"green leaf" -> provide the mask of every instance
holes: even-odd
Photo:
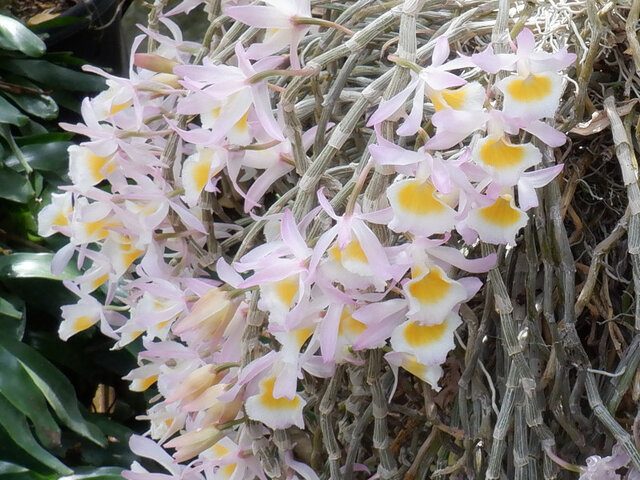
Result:
[[[64,270],[60,276],[54,275],[51,271],[51,262],[54,255],[50,253],[35,253],[26,252],[22,253],[13,253],[8,255],[0,256],[0,278],[40,278],[56,280],[69,279],[74,278],[79,273],[70,265]]]
[[[44,60],[22,59],[4,59],[0,64],[1,69],[26,77],[42,85],[55,89],[70,91],[81,91],[85,92],[94,91],[99,91],[105,88],[105,80],[95,75],[77,71],[56,65]]]
[[[4,94],[9,98],[25,112],[34,116],[47,120],[51,120],[57,118],[59,111],[58,107],[53,98],[47,95],[25,94],[20,95],[7,92]]]
[[[0,475],[1,475],[26,472],[28,469],[23,466],[14,464],[14,463],[4,461],[0,461]]]
[[[39,440],[46,448],[51,449],[61,445],[61,431],[49,410],[44,397],[17,359],[4,348],[0,348],[0,363],[3,369],[0,378],[0,392],[9,402],[32,422]]]
[[[21,203],[28,203],[34,196],[34,192],[28,178],[23,174],[19,173],[12,169],[8,168],[0,168],[0,197],[9,200]]]
[[[29,121],[28,117],[24,115],[15,107],[7,101],[7,100],[0,96],[0,123],[9,124],[20,126],[24,125]]]
[[[5,430],[13,441],[30,456],[54,471],[63,475],[69,475],[74,472],[70,469],[36,442],[23,415],[8,402],[4,397],[0,396],[0,424]]]
[[[61,477],[57,480],[122,480],[121,473],[123,469],[119,467],[100,467],[96,468],[78,468],[75,474],[67,476]]]
[[[0,480],[57,480],[59,477],[59,475],[43,475],[30,470],[24,470],[26,471],[15,473],[11,473],[0,475]]]
[[[58,16],[50,20],[45,21],[37,24],[30,28],[37,32],[41,31],[45,32],[49,29],[56,27],[61,27],[75,24],[81,22],[85,22],[88,20],[86,18],[73,16],[63,15],[65,16]]]
[[[74,389],[70,381],[45,358],[35,350],[26,344],[0,337],[0,345],[14,355],[26,370],[32,380],[43,394],[60,420],[72,430],[97,444],[104,446],[107,442],[99,428],[85,420],[80,412]]]
[[[51,142],[45,143],[41,143],[27,144],[20,147],[25,160],[34,170],[38,170],[58,172],[62,172],[67,170],[68,162],[68,156],[67,149],[74,143],[67,141],[59,141],[53,138]],[[4,164],[9,167],[19,172],[23,172],[24,168],[16,155],[8,155],[4,160]]]
[[[0,47],[7,50],[18,50],[29,56],[34,57],[40,56],[44,54],[46,50],[46,45],[39,37],[18,21],[10,17],[4,15],[0,15]]]
[[[24,313],[24,302],[19,298],[15,298],[13,303],[5,298],[0,297],[0,335],[6,335],[19,340],[23,337],[25,329],[26,321]],[[14,303],[20,303],[20,308],[16,307]]]
[[[37,134],[28,136],[20,137],[15,138],[16,143],[21,147],[28,145],[41,144],[53,143],[58,142],[65,142],[71,140],[74,134],[69,132],[46,132],[48,133]]]

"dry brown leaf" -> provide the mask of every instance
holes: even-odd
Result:
[[[578,125],[569,131],[573,133],[584,136],[588,136],[602,131],[609,127],[610,123],[605,111],[601,110],[594,113],[589,121],[578,124]],[[628,101],[615,108],[617,112],[621,117],[630,113],[635,104],[640,100],[636,98]]]
[[[60,13],[51,13],[55,8],[50,8],[46,10],[31,17],[27,21],[27,25],[32,26],[49,21],[58,17]]]

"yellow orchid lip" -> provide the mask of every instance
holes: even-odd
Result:
[[[470,212],[467,222],[469,226],[477,232],[481,240],[491,243],[498,244],[514,244],[516,233],[528,223],[528,217],[523,211],[516,207],[512,195],[508,194],[503,194],[494,201],[494,203],[488,206],[475,209]]]
[[[276,298],[289,310],[292,306],[299,289],[298,275],[294,275],[273,283],[272,287]]]
[[[448,109],[459,110],[465,110],[472,111],[481,109],[486,95],[485,90],[478,82],[470,82],[465,85],[455,89],[434,90],[429,92],[429,97],[434,106],[436,112]]]
[[[426,304],[431,304],[442,300],[450,293],[452,282],[445,279],[444,272],[438,268],[433,268],[421,278],[410,285],[408,288],[409,293],[421,303]]]
[[[276,380],[276,376],[269,376],[260,381],[258,393],[248,398],[245,403],[245,409],[249,418],[259,421],[271,428],[276,429],[282,429],[295,425],[304,429],[303,409],[306,404],[305,400],[300,395],[296,394],[291,398],[283,397],[275,398],[274,391]]]
[[[408,345],[414,348],[427,347],[441,340],[446,331],[446,326],[444,323],[433,325],[422,325],[417,322],[410,322],[405,328],[403,334]]]
[[[532,143],[518,144],[511,144],[505,136],[489,136],[479,141],[473,153],[474,161],[486,171],[499,185],[510,186],[517,184],[523,172],[529,168],[534,166],[540,163],[542,159],[542,154]]]
[[[506,169],[515,167],[521,165],[525,157],[525,148],[521,145],[514,145],[506,142],[503,137],[493,139],[489,137],[483,141],[480,147],[478,156],[481,161],[488,166],[500,169]]]
[[[429,236],[435,234],[444,233],[451,230],[455,223],[455,210],[438,198],[439,194],[432,182],[422,182],[416,179],[407,179],[395,183],[387,189],[387,194],[394,216],[388,227],[397,232],[409,232],[416,235]]]
[[[488,223],[500,227],[510,227],[516,225],[521,218],[521,212],[518,211],[512,203],[512,198],[508,195],[503,195],[496,200],[492,205],[478,209],[478,212],[481,218]]]
[[[196,204],[203,190],[211,178],[218,174],[224,168],[225,162],[218,150],[213,148],[201,147],[197,152],[187,158],[184,163],[181,176],[184,189],[185,189],[185,200],[191,205]]]
[[[416,362],[425,366],[441,364],[445,361],[447,354],[454,346],[453,333],[461,322],[460,318],[455,312],[450,312],[441,323],[433,325],[424,325],[417,321],[408,320],[394,329],[391,336],[391,345],[394,351],[408,354],[415,357]],[[415,363],[409,366],[416,367]]]
[[[526,103],[531,103],[543,100],[552,94],[553,86],[549,76],[532,74],[531,73],[525,77],[517,77],[507,84],[506,89],[511,98],[519,102]]]
[[[465,300],[467,295],[466,290],[460,283],[449,278],[440,267],[433,265],[423,270],[419,268],[420,274],[406,283],[403,287],[410,306],[407,316],[412,320],[428,325],[440,324],[451,311],[460,303]]]
[[[553,117],[558,106],[562,90],[562,80],[558,73],[552,72],[545,72],[541,73],[530,73],[526,76],[514,75],[504,79],[496,85],[504,93],[504,106],[503,110],[513,117],[530,118],[536,118]]]
[[[398,205],[404,211],[418,215],[426,215],[434,213],[440,213],[446,210],[446,206],[434,197],[435,191],[433,184],[427,182],[423,183],[416,181],[405,182],[399,189],[398,187],[397,196]]]

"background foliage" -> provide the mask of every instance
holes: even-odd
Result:
[[[44,239],[37,236],[36,214],[59,185],[67,184],[67,148],[73,144],[72,135],[59,131],[58,120],[75,118],[81,96],[103,89],[104,83],[101,78],[79,71],[83,61],[68,53],[47,53],[44,42],[15,19],[0,14],[0,366],[0,479],[94,478],[107,480],[118,478],[122,467],[129,466],[132,460],[126,443],[131,430],[125,425],[133,420],[137,400],[119,380],[135,365],[135,352],[109,352],[111,342],[99,335],[83,334],[65,344],[57,336],[60,306],[71,302],[73,298],[60,281],[73,273],[69,268],[60,278],[50,273],[51,254],[59,247],[57,238]]]

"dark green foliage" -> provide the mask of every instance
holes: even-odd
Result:
[[[57,124],[60,114],[72,119],[78,109],[81,96],[101,89],[105,82],[99,77],[79,71],[80,60],[67,53],[47,54],[40,38],[14,19],[0,15],[0,480],[51,480],[66,476],[67,480],[115,480],[133,459],[126,443],[131,432],[128,426],[139,412],[141,399],[129,392],[121,379],[135,364],[135,355],[127,351],[111,352],[112,341],[87,331],[68,343],[60,341],[57,334],[61,306],[78,301],[61,283],[75,274],[74,266],[68,266],[61,276],[51,274],[50,263],[59,242],[57,238],[42,239],[37,234],[37,214],[57,186],[67,183],[67,151],[72,135],[61,131]],[[116,398],[113,408],[99,414],[89,412],[98,384],[115,386]]]

